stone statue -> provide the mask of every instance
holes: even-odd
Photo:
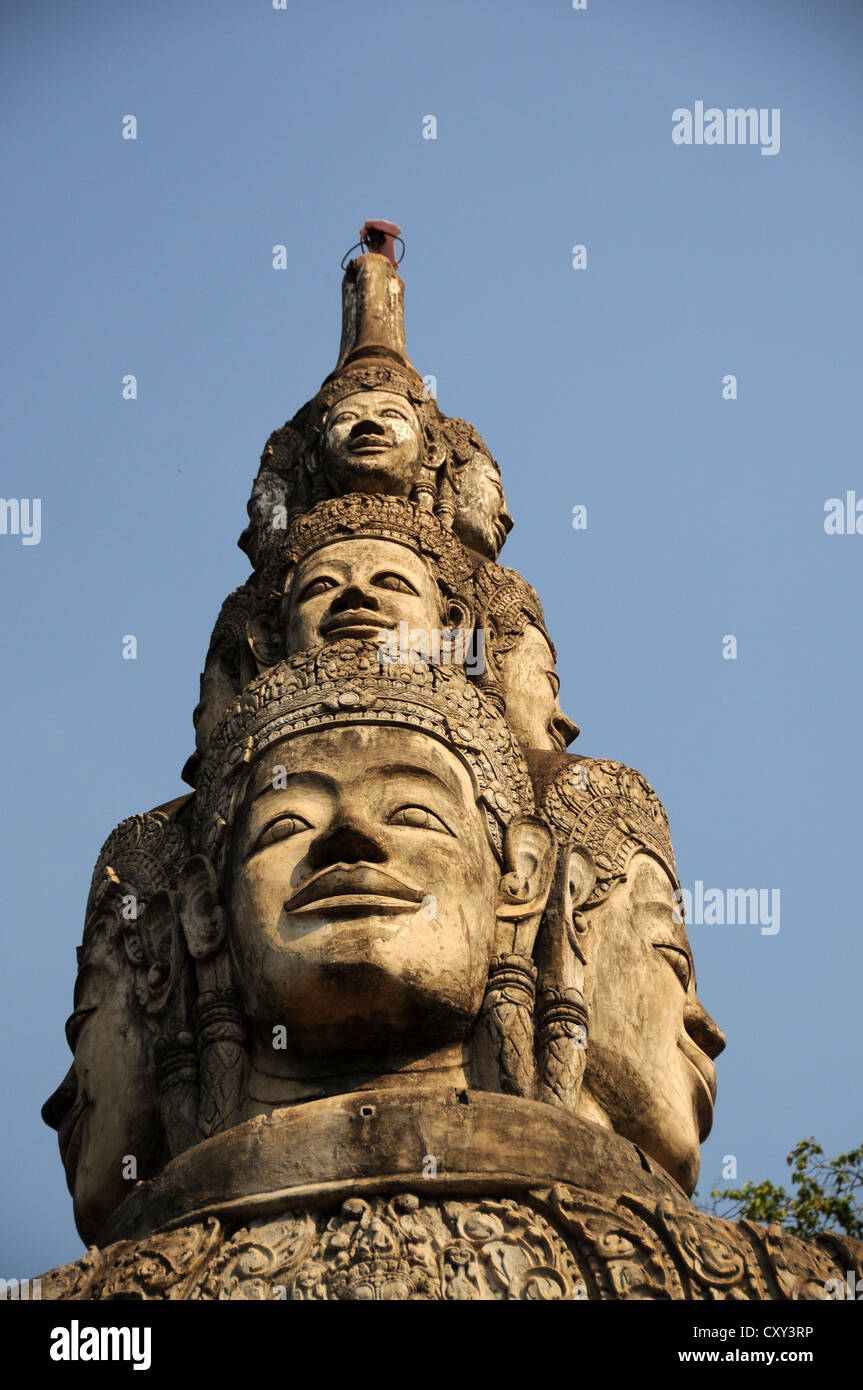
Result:
[[[68,1035],[74,1063],[42,1113],[57,1135],[86,1255],[42,1277],[42,1297],[81,1299],[501,1300],[826,1298],[826,1281],[863,1268],[863,1245],[834,1235],[801,1242],[775,1226],[724,1222],[697,1212],[690,1201],[717,1091],[714,1064],[725,1038],[699,1002],[667,820],[659,799],[638,772],[612,760],[566,754],[579,729],[561,711],[555,653],[536,591],[497,559],[511,525],[496,460],[467,421],[442,415],[406,356],[402,281],[390,259],[371,250],[350,263],[343,282],[343,329],[337,364],[314,398],[268,440],[240,541],[254,572],[222,605],[207,653],[195,719],[196,751],[182,773],[194,792],[120,824],[105,843],[93,876]]]

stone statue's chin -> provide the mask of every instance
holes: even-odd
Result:
[[[381,932],[369,919],[354,931],[349,941],[338,943],[342,948],[327,953],[326,968],[310,970],[306,990],[296,980],[291,991],[291,1011],[282,1013],[286,1021],[286,1041],[289,1047],[307,1055],[358,1052],[380,1054],[383,1059],[394,1053],[425,1052],[465,1040],[475,1021],[482,998],[444,997],[439,988],[418,982],[381,945]]]
[[[284,1023],[289,1044],[301,1051],[399,1049],[442,1045],[464,1038],[478,1015],[482,997],[482,980],[471,975],[470,962],[451,953],[449,969],[444,965],[436,936],[446,931],[446,923],[425,918],[417,904],[345,900],[315,905],[314,910],[283,915],[258,956],[261,969],[247,1006],[267,1033],[274,1022]]]
[[[406,455],[402,449],[396,446],[360,453],[344,450],[337,451],[328,456],[329,466],[342,492],[379,493],[408,496],[418,476],[422,460],[418,455]]]
[[[637,1145],[658,1164],[689,1194],[694,1189],[700,1165],[700,1139],[706,1136],[712,1122],[712,1103],[704,1081],[693,1065],[679,1053],[678,1076],[652,1082],[632,1069],[631,1059],[613,1050],[606,1050],[590,1041],[586,1075],[577,1111],[582,1117],[607,1126]]]

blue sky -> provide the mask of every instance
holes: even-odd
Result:
[[[824,502],[863,486],[859,441],[862,13],[855,5],[692,0],[516,3],[312,3],[239,0],[5,7],[2,28],[4,440],[0,493],[43,500],[40,544],[0,535],[5,654],[2,824],[4,1083],[0,1274],[33,1275],[80,1253],[54,1137],[38,1110],[69,1065],[64,1034],[90,876],[101,842],[118,820],[180,794],[203,655],[221,600],[248,572],[236,542],[263,442],[316,390],[338,355],[340,260],[366,217],[391,217],[404,227],[408,351],[419,371],[436,375],[441,409],[473,420],[500,462],[515,527],[501,556],[539,589],[558,650],[564,706],[583,728],[574,750],[626,760],[647,775],[668,808],[683,884],[781,890],[781,931],[767,936],[757,926],[692,926],[701,997],[728,1034],[714,1131],[704,1150],[702,1192],[719,1180],[723,1154],[737,1155],[739,1180],[785,1179],[784,1154],[806,1134],[834,1153],[861,1142],[858,1021],[863,956],[858,905],[862,536],[826,536]],[[781,150],[770,158],[754,147],[674,145],[671,112],[695,104],[781,110]],[[288,269],[272,270],[272,246],[290,247]],[[138,376],[138,400],[120,398],[124,374]],[[137,116],[138,140],[120,138],[124,115]],[[138,660],[121,659],[124,635],[138,637]],[[587,246],[587,269],[572,270],[572,245]],[[722,400],[725,374],[738,377],[738,399]],[[575,505],[588,506],[587,530],[571,528]],[[722,659],[724,635],[737,636],[738,659]],[[424,116],[437,117],[437,140],[422,139]]]

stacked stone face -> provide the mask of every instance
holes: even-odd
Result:
[[[745,1222],[735,1226],[696,1212],[689,1201],[715,1100],[714,1060],[725,1040],[698,1000],[666,814],[644,778],[618,762],[566,753],[579,730],[561,710],[554,649],[536,592],[497,558],[511,525],[497,463],[469,423],[442,415],[406,356],[402,281],[388,257],[371,252],[350,262],[343,283],[343,333],[337,365],[316,396],[267,441],[240,542],[253,573],[223,604],[212,633],[194,719],[196,748],[182,773],[193,792],[121,823],[108,837],[93,874],[68,1037],[75,1061],[42,1113],[56,1129],[86,1257],[41,1279],[43,1298],[663,1299],[823,1297],[826,1282],[860,1265],[860,1247],[835,1237],[807,1243]]]

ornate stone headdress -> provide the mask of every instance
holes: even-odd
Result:
[[[175,886],[180,869],[190,853],[188,837],[181,816],[191,799],[191,793],[153,810],[124,819],[109,835],[103,845],[93,872],[86,910],[86,920],[91,919],[108,900],[123,892],[135,895],[139,915],[149,902],[159,891],[171,891]]]
[[[377,723],[421,731],[449,746],[469,770],[483,806],[489,838],[500,859],[505,826],[517,814],[533,810],[533,795],[527,768],[501,715],[455,666],[380,664],[377,644],[348,639],[288,659],[251,683],[225,714],[212,737],[200,769],[195,800],[195,821],[197,841],[209,855],[216,857],[236,802],[236,772],[276,741],[312,730],[355,723]]]
[[[570,757],[537,794],[541,812],[564,842],[578,841],[590,851],[596,867],[596,883],[582,910],[587,910],[604,900],[614,883],[624,876],[629,859],[639,849],[646,849],[660,860],[676,882],[676,867],[667,817],[659,798],[641,774],[621,763],[606,759]]]
[[[523,634],[526,626],[533,625],[543,633],[556,661],[557,653],[548,632],[540,599],[533,587],[516,571],[494,562],[481,565],[473,577],[472,588],[478,621],[489,630],[494,651],[499,653],[511,650]]]
[[[343,539],[355,537],[391,540],[406,546],[428,561],[439,584],[449,594],[460,593],[473,572],[470,559],[461,543],[436,517],[407,499],[385,495],[349,494],[319,503],[313,510],[296,521],[285,538],[281,556],[284,564],[295,564],[307,555],[326,545]]]
[[[244,673],[239,655],[247,645],[247,626],[249,618],[257,611],[262,599],[262,587],[255,576],[231,592],[223,602],[211,634],[205,665],[209,665],[215,660],[219,660],[241,680]]]

